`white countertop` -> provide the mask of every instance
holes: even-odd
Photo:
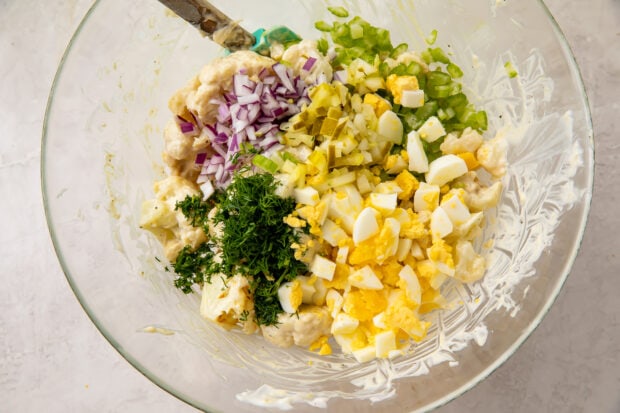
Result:
[[[196,410],[157,387],[126,362],[103,337],[88,318],[70,289],[54,253],[46,226],[40,190],[39,170],[41,127],[50,86],[62,53],[71,36],[92,0],[68,0],[53,2],[26,0],[0,0],[0,238],[0,412],[67,412],[192,412]],[[580,66],[590,100],[595,130],[596,171],[593,203],[582,247],[570,276],[558,299],[540,326],[517,352],[491,376],[466,394],[437,411],[443,413],[470,411],[484,412],[620,412],[620,406],[620,236],[620,217],[617,204],[620,192],[620,148],[616,130],[620,103],[620,2],[616,0],[567,1],[547,0],[547,4],[563,30]]]

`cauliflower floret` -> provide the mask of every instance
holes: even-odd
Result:
[[[310,306],[302,306],[297,314],[293,314],[281,313],[278,318],[278,324],[269,326],[261,326],[262,333],[266,340],[271,343],[280,347],[288,347],[295,345],[305,347],[309,346],[322,336],[330,334],[331,325],[333,320],[326,307]]]
[[[312,40],[304,40],[286,49],[282,56],[282,61],[286,62],[307,84],[314,84],[320,75],[324,74],[328,83],[332,81],[333,71],[328,58],[320,53],[317,48],[317,42]],[[302,69],[304,65],[310,57],[316,59],[311,69],[306,71]]]
[[[187,159],[193,155],[192,147],[194,139],[192,136],[187,135],[182,132],[178,124],[172,118],[167,124],[164,130],[164,138],[165,150],[170,157],[179,160]]]
[[[196,248],[207,239],[203,229],[194,227],[187,221],[181,210],[175,210],[176,203],[183,200],[187,196],[200,195],[199,191],[195,184],[179,176],[170,176],[165,179],[155,183],[153,188],[157,199],[145,201],[142,206],[142,214],[140,222],[141,227],[151,231],[162,243],[166,257],[169,261],[174,261],[182,248],[186,245]]]
[[[467,127],[459,136],[455,133],[450,133],[445,137],[444,141],[440,146],[441,151],[446,154],[458,154],[466,152],[470,152],[474,153],[481,146],[483,139],[481,135],[475,130],[469,127]]]
[[[256,79],[263,68],[271,71],[272,65],[276,63],[273,59],[248,51],[238,51],[225,57],[217,58],[204,66],[198,77],[191,79],[187,86],[175,93],[169,103],[170,109],[179,116],[187,115],[188,110],[195,114],[205,125],[215,122],[219,105],[216,100],[224,91],[231,90],[234,74],[238,73],[240,69],[244,69],[249,78]]]
[[[454,278],[466,283],[475,282],[483,277],[485,270],[485,260],[483,257],[476,253],[471,242],[463,240],[458,240],[455,249],[455,256],[456,272],[455,270]]]
[[[254,306],[249,289],[249,283],[247,278],[240,275],[236,275],[224,281],[225,275],[213,275],[210,283],[205,282],[203,285],[203,290],[200,308],[200,312],[203,317],[212,321],[224,328],[228,330],[241,323],[243,331],[249,334],[253,333],[257,328],[254,318]]]
[[[504,175],[506,171],[506,141],[502,138],[496,137],[483,143],[477,151],[476,156],[480,165],[495,177],[500,177]]]
[[[496,206],[500,198],[502,190],[502,185],[499,181],[488,187],[481,185],[475,172],[470,171],[457,179],[456,182],[461,185],[462,185],[465,190],[465,200],[471,211],[481,211]]]

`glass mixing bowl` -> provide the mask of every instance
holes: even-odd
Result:
[[[454,306],[431,315],[435,328],[406,356],[360,364],[337,353],[323,358],[301,349],[279,349],[265,343],[261,337],[223,332],[199,317],[199,297],[185,295],[172,287],[171,275],[157,258],[163,256],[160,246],[137,226],[141,201],[152,197],[152,181],[162,177],[162,129],[169,116],[167,98],[222,50],[154,0],[108,0],[97,2],[88,13],[66,51],[52,89],[44,129],[42,157],[43,193],[50,231],[59,260],[78,299],[101,332],[128,361],[163,389],[196,407],[212,411],[257,411],[261,406],[312,410],[324,405],[335,411],[398,410],[425,410],[441,405],[468,390],[506,360],[533,331],[554,301],[571,268],[583,234],[591,196],[593,173],[593,148],[591,122],[586,98],[575,62],[557,26],[541,1],[437,0],[344,1],[345,7],[375,24],[390,29],[394,45],[406,40],[414,51],[425,48],[423,38],[437,28],[438,42],[465,72],[463,82],[472,102],[488,110],[490,135],[502,133],[509,145],[505,189],[500,205],[491,214],[479,245],[490,264],[484,280],[467,287],[448,282],[443,292]],[[309,0],[256,2],[250,0],[222,1],[215,2],[224,12],[238,19],[250,30],[284,23],[305,38],[317,38],[312,22],[326,17],[326,2]],[[519,74],[510,79],[504,66],[509,61]]]

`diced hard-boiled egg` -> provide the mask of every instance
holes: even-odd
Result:
[[[333,277],[336,268],[336,264],[332,261],[317,254],[314,258],[312,263],[310,267],[310,272],[318,277],[331,281]]]
[[[430,116],[424,123],[417,131],[421,139],[423,139],[430,143],[435,141],[446,134],[446,132],[440,120],[435,116]]]
[[[408,169],[414,172],[421,173],[428,172],[429,168],[429,164],[428,159],[418,133],[415,131],[411,131],[407,136],[407,140],[406,151],[409,159],[408,162]]]
[[[455,273],[455,266],[454,259],[452,255],[452,248],[442,239],[434,240],[434,241],[430,248],[427,249],[427,255],[429,259],[436,267],[440,272],[453,277]]]
[[[424,260],[425,258],[424,250],[423,250],[418,242],[414,240],[412,243],[410,251],[411,256],[415,258],[417,260]]]
[[[377,131],[380,135],[384,136],[387,140],[396,144],[401,144],[403,136],[403,125],[399,117],[391,110],[387,110],[379,117],[377,125]]]
[[[345,313],[339,313],[335,317],[331,327],[332,334],[349,334],[354,332],[359,325],[359,320]]]
[[[424,90],[403,90],[401,98],[401,104],[403,107],[414,108],[418,108],[424,105]]]
[[[413,244],[413,240],[408,238],[401,238],[399,239],[398,248],[396,254],[396,256],[397,260],[401,262],[406,259],[406,257],[410,254],[411,248]]]
[[[376,357],[382,358],[386,358],[388,356],[389,352],[396,349],[396,339],[395,334],[393,330],[389,330],[378,333],[374,336],[375,342]]]
[[[405,287],[405,289],[408,300],[417,305],[421,304],[421,295],[422,293],[420,284],[418,280],[417,276],[414,271],[409,265],[405,265],[399,273],[399,277],[401,281],[401,285]]]
[[[310,186],[307,186],[302,188],[295,188],[293,192],[294,197],[297,203],[303,204],[305,205],[314,206],[318,203],[320,199],[319,194],[317,190]]]
[[[395,255],[398,249],[400,229],[401,225],[397,218],[389,217],[384,220],[384,223],[379,235],[379,240],[380,244],[376,256],[378,262],[382,262],[387,259]]]
[[[431,217],[431,222],[430,227],[432,236],[435,237],[443,238],[448,235],[453,231],[453,224],[449,216],[446,212],[443,207],[439,206],[432,212]]]
[[[367,207],[360,212],[360,213],[357,217],[353,229],[353,240],[356,245],[371,237],[379,232],[379,226],[377,221],[378,211],[371,207]]]
[[[391,108],[391,104],[385,99],[376,94],[372,93],[365,94],[363,99],[363,103],[367,104],[373,107],[376,116],[379,117]]]
[[[362,289],[376,290],[380,290],[384,287],[380,280],[371,268],[368,265],[354,272],[349,275],[349,281],[352,286]]]
[[[369,195],[369,202],[371,206],[378,210],[387,215],[394,211],[396,207],[397,203],[397,193],[374,193],[374,192]]]
[[[434,185],[442,186],[468,172],[467,165],[463,159],[453,154],[447,154],[449,155],[444,155],[436,159],[430,163],[428,171],[425,175],[427,183]]]
[[[324,240],[332,246],[336,247],[340,245],[345,241],[348,237],[347,233],[339,226],[333,221],[327,218],[321,227],[321,234]]]
[[[316,292],[315,284],[316,282],[316,278],[307,276],[299,276],[295,279],[299,282],[302,292],[302,303],[307,304],[313,304],[313,297]]]
[[[455,190],[449,198],[444,197],[441,203],[441,206],[449,217],[452,222],[455,226],[461,225],[469,219],[471,215],[468,208],[464,203],[459,195]]]
[[[386,313],[382,312],[373,317],[373,322],[374,326],[378,328],[385,329],[387,328],[385,322],[384,318],[385,314]]]
[[[317,278],[314,284],[315,292],[312,298],[312,304],[319,306],[325,305],[326,293],[327,295],[327,289],[325,285],[325,280],[322,278]]]
[[[401,104],[402,95],[405,90],[419,90],[419,84],[416,76],[400,76],[393,74],[388,76],[386,80],[386,87],[391,94],[393,95],[394,99],[394,103]]]
[[[341,310],[344,303],[344,299],[342,295],[338,291],[334,289],[330,289],[326,292],[326,296],[325,298],[327,307],[332,317],[336,317],[336,316]]]
[[[338,248],[338,250],[336,258],[336,262],[340,264],[346,264],[348,258],[349,250],[350,249],[348,245],[346,245]]]
[[[439,202],[440,187],[437,185],[433,185],[425,182],[421,182],[418,189],[414,195],[414,209],[416,212],[427,211],[432,211],[438,206]]]
[[[283,310],[288,313],[295,313],[301,304],[303,299],[303,293],[301,285],[299,281],[295,280],[293,281],[284,283],[279,288],[277,293],[280,304]]]

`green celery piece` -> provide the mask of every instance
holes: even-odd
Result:
[[[349,16],[349,12],[343,7],[327,7],[328,11],[337,17],[345,18]]]
[[[450,63],[450,60],[444,51],[439,47],[435,47],[437,48],[433,48],[429,49],[429,52],[433,60],[433,61],[441,63],[448,64]]]
[[[450,76],[446,73],[437,70],[433,71],[427,72],[427,84],[430,86],[437,86],[448,85],[452,80]]]
[[[317,30],[325,32],[330,32],[333,28],[333,26],[329,25],[327,22],[323,21],[316,21],[314,25]]]
[[[457,79],[462,77],[463,73],[459,66],[451,62],[447,65],[446,69],[452,78]]]

